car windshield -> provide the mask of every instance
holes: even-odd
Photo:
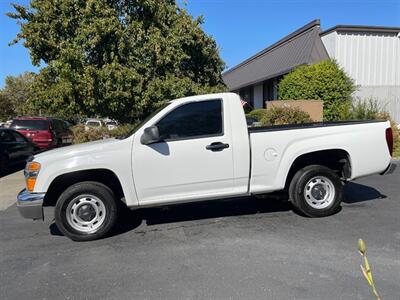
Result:
[[[100,126],[100,122],[94,121],[89,121],[85,124],[88,126],[94,127],[98,127]]]
[[[10,127],[11,128],[18,130],[48,130],[49,128],[49,122],[46,120],[13,120],[13,121]]]
[[[108,121],[107,123],[106,121],[106,125],[117,125],[116,122],[112,121]]]

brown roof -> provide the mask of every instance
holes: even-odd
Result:
[[[222,74],[224,82],[228,86],[229,90],[236,90],[242,87],[254,84],[289,72],[297,66],[305,64],[310,64],[324,60],[329,58],[328,54],[324,46],[320,37],[320,20],[315,20],[292,33],[270,46]]]

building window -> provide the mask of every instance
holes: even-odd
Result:
[[[253,87],[251,87],[241,88],[239,94],[241,98],[242,99],[251,105],[251,107],[254,107],[254,102]]]

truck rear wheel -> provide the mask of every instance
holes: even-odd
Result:
[[[115,224],[117,216],[117,205],[115,197],[111,189],[101,183],[93,182],[83,182],[72,185],[62,193],[57,202],[55,209],[55,222],[60,231],[66,236],[75,241],[86,241],[98,239],[107,235]]]
[[[342,194],[343,186],[341,181],[337,174],[332,170],[324,166],[318,165],[311,165],[299,170],[292,179],[289,189],[289,196],[295,208],[305,215],[311,217],[323,217],[331,215],[335,213],[339,210],[342,199]]]

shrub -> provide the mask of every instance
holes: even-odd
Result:
[[[282,79],[279,85],[279,99],[308,100],[323,100],[324,104],[324,120],[329,121],[340,120],[346,115],[351,105],[351,95],[356,89],[353,79],[346,74],[344,70],[340,68],[336,62],[332,60],[328,60],[312,65],[305,65],[297,68]]]
[[[255,109],[246,114],[246,116],[256,119],[257,121],[261,121],[262,118],[266,115],[267,111],[266,109]]]
[[[83,125],[76,125],[71,128],[73,135],[73,142],[74,144],[78,144],[97,140],[103,139],[103,133],[101,130],[91,129],[87,131],[85,130],[85,126]]]
[[[111,130],[106,129],[108,128],[96,129],[90,128],[89,130],[85,130],[85,126],[81,124],[71,128],[73,135],[73,143],[78,144],[93,141],[114,137],[125,136],[131,132],[136,125],[131,124],[121,125],[116,128],[117,129]]]
[[[265,112],[265,114],[260,120],[263,125],[274,125],[295,124],[308,123],[312,121],[309,114],[299,109],[298,107],[283,106],[281,107],[273,107]]]
[[[365,120],[371,120],[376,119],[381,110],[378,104],[375,100],[371,99],[367,100],[369,101],[363,101],[359,100],[355,102],[353,102],[349,111],[349,115],[345,118],[343,119]]]
[[[393,143],[394,141],[393,150],[393,157],[400,157],[400,131],[395,121],[391,120],[390,114],[382,110],[376,100],[370,99],[367,101],[358,101],[352,104],[346,119],[361,120],[385,120],[390,121],[391,126],[393,135]]]

